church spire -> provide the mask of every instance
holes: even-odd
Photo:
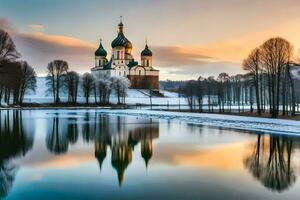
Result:
[[[122,16],[120,16],[119,30],[119,33],[123,33],[123,29]]]

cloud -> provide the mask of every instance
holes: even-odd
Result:
[[[194,78],[200,76],[205,76],[216,75],[222,72],[226,72],[230,74],[233,74],[241,72],[240,66],[240,62],[234,62],[223,60],[222,58],[214,57],[213,52],[215,51],[209,50],[205,47],[188,47],[166,46],[153,46],[152,49],[154,53],[154,62],[158,64],[161,68],[166,68],[171,76],[176,79],[180,79],[180,77],[185,79],[189,77]]]
[[[175,46],[155,46],[151,48],[155,53],[155,59],[164,64],[164,66],[179,66],[187,64],[188,65],[199,65],[199,63],[203,63],[210,59],[215,60],[214,58],[194,52],[190,52],[187,48],[183,48]]]
[[[45,31],[45,27],[43,25],[39,24],[30,24],[26,26],[32,31],[37,32],[44,32]]]
[[[22,33],[17,30],[13,26],[8,20],[4,18],[0,18],[0,26],[4,29],[9,32],[16,44],[18,50],[21,54],[23,59],[28,61],[36,70],[38,74],[43,75],[46,73],[46,67],[49,62],[55,59],[62,59],[66,60],[69,64],[71,70],[75,70],[81,72],[88,71],[92,67],[94,63],[93,59],[94,52],[96,47],[80,40],[76,38],[64,36],[56,35],[48,35],[41,32]]]

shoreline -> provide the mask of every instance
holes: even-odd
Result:
[[[129,108],[132,107],[130,106],[135,107],[135,105],[125,105],[111,104],[105,105],[87,104],[89,105],[81,104],[74,105],[70,104],[66,104],[62,103],[57,105],[53,104],[33,104],[26,106],[15,106],[1,107],[0,105],[0,110],[45,110],[49,109],[57,110],[62,109],[67,110],[78,109],[76,110],[91,109],[109,109],[114,110],[118,109],[123,110],[137,110],[137,111],[141,110],[152,111],[175,112],[181,113],[198,114],[212,114],[230,116],[251,117],[255,118],[268,119],[275,119],[273,120],[279,119],[295,121],[300,121],[300,117],[299,113],[294,116],[287,115],[285,116],[280,115],[276,118],[272,118],[270,114],[268,113],[264,113],[261,115],[259,115],[255,112],[226,112],[222,113],[216,112],[198,112],[197,110],[193,111],[186,109],[179,110],[177,109],[172,110],[168,109],[143,109],[142,107],[138,109],[136,108]],[[141,104],[141,106],[150,107],[150,105],[147,105]],[[157,105],[151,105],[154,106],[159,106]]]
[[[89,106],[81,107],[78,106],[74,107],[68,106],[70,107],[28,107],[0,108],[0,112],[2,110],[54,110],[56,113],[56,110],[88,110],[87,113],[93,110],[97,110],[97,112],[105,114],[120,115],[127,115],[139,117],[146,117],[167,120],[173,120],[190,124],[234,129],[256,131],[262,133],[270,133],[284,135],[293,135],[300,136],[300,121],[296,120],[267,118],[263,117],[247,116],[227,114],[209,113],[182,112],[159,110],[133,109],[129,109],[111,106],[109,106],[87,107]]]
[[[40,110],[51,109],[55,110],[62,109],[123,109],[127,108],[127,105],[120,104],[122,105],[114,104],[101,105],[93,104],[66,104],[68,103],[52,104],[46,103],[44,104],[23,104],[26,106],[0,106],[0,110],[35,110],[42,109]]]
[[[260,118],[265,119],[280,119],[296,121],[300,121],[300,115],[298,114],[294,115],[296,116],[286,115],[284,116],[280,115],[276,118],[272,118],[271,115],[272,114],[266,113],[268,112],[261,114],[263,115],[259,115],[255,112],[226,112],[222,113],[216,112],[202,112],[186,110],[169,110],[163,109],[158,111],[174,112],[189,113],[207,114],[216,114],[232,116],[250,117]]]

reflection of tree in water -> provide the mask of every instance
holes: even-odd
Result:
[[[255,145],[253,153],[244,160],[245,165],[253,175],[256,178],[266,187],[276,191],[283,191],[285,190],[295,183],[296,179],[293,166],[291,164],[292,160],[291,159],[294,146],[293,145],[293,139],[284,137],[274,136],[270,136],[269,138],[258,135],[257,141]]]
[[[92,127],[93,127],[93,124],[95,127],[95,122],[91,123],[91,117],[89,112],[86,112],[84,116],[84,122],[82,126],[82,134],[84,141],[88,142],[88,143],[93,141],[94,140],[94,136],[95,132]]]
[[[32,148],[33,144],[33,139],[32,135],[29,135],[28,130],[24,127],[23,122],[22,115],[21,111],[0,111],[0,145],[1,149],[0,154],[0,198],[6,196],[10,190],[14,181],[17,168],[11,161],[14,158],[18,157],[22,157]],[[10,117],[12,113],[12,118]]]
[[[52,127],[48,130],[51,131],[47,134],[46,141],[47,149],[51,152],[55,154],[59,154],[66,153],[68,149],[68,146],[67,133],[64,128],[60,126],[60,120],[59,116],[54,116],[56,117],[52,118]]]
[[[47,131],[49,131],[46,138],[46,142],[47,148],[51,153],[58,154],[62,154],[67,153],[69,146],[69,144],[76,144],[78,140],[79,136],[78,118],[76,117],[70,117],[66,118],[60,117],[60,113],[56,113],[54,117],[51,120],[49,124],[51,124]],[[83,139],[87,142],[92,141],[94,136],[93,137],[94,132],[90,128],[91,126],[89,122],[90,117],[88,111],[85,115],[84,120],[82,124],[82,135]],[[74,115],[73,112],[72,115]]]
[[[144,159],[147,167],[149,161],[151,158],[153,153],[152,140],[158,137],[159,133],[158,124],[151,121],[151,119],[149,123],[138,123],[133,126],[131,126],[125,122],[123,118],[117,117],[116,124],[111,121],[113,121],[111,116],[100,116],[98,120],[99,124],[99,127],[95,129],[97,133],[99,133],[95,139],[95,155],[99,163],[101,169],[102,164],[106,156],[107,152],[107,147],[109,146],[112,152],[111,159],[111,163],[113,167],[117,172],[119,184],[121,185],[124,180],[124,175],[125,171],[131,162],[132,160],[132,152],[137,144],[141,141],[141,154]]]
[[[49,152],[56,154],[62,154],[67,153],[69,146],[69,144],[74,144],[78,141],[79,133],[77,118],[72,117],[66,118],[60,118],[59,114],[56,114],[51,120],[49,124],[51,125],[48,129],[48,133],[46,137],[46,145]]]
[[[67,139],[71,144],[75,144],[77,142],[78,138],[78,126],[76,121],[74,122],[72,122],[68,124],[67,129]]]

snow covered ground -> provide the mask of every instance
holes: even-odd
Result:
[[[189,113],[177,112],[158,111],[146,110],[100,110],[100,112],[109,114],[141,116],[159,118],[169,120],[174,120],[189,123],[227,128],[231,128],[245,130],[249,130],[263,132],[281,134],[296,135],[300,135],[300,121],[277,119],[264,118],[254,117],[234,116],[218,114]]]
[[[47,95],[46,79],[42,77],[38,77],[37,80],[37,85],[36,92],[25,95],[24,102],[33,103],[49,103],[53,102],[53,99],[51,95]],[[149,94],[149,90],[143,90],[129,89],[128,92],[126,99],[126,104],[133,105],[138,104],[150,104]],[[178,94],[172,92],[161,90],[161,92],[166,97],[153,97],[152,100],[152,104],[163,105],[178,105],[179,100],[178,98]],[[117,103],[117,99],[116,95],[112,94],[110,99],[111,103]],[[78,101],[81,102],[85,102],[85,99],[81,93],[81,90],[79,90],[79,96]],[[67,97],[65,93],[61,93],[61,100],[63,101],[67,101]],[[181,104],[183,105],[187,105],[186,99],[182,98],[181,99]],[[90,102],[94,102],[94,97],[90,97]]]

